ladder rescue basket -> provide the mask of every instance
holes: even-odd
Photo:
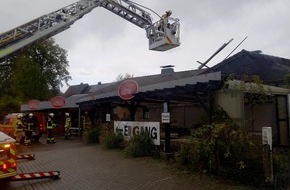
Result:
[[[149,49],[151,50],[160,51],[164,51],[180,46],[180,26],[179,21],[180,20],[169,17],[168,19],[168,23],[164,26],[164,21],[162,19],[158,21],[151,26],[146,29],[147,33],[147,36],[149,40]]]

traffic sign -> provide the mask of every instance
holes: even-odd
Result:
[[[164,111],[162,114],[162,123],[170,123],[170,113],[168,112],[165,113]]]

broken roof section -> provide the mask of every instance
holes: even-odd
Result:
[[[259,76],[264,82],[266,84],[277,86],[283,86],[284,78],[286,74],[290,73],[290,60],[284,58],[262,54],[262,51],[250,51],[242,50],[242,51],[223,61],[217,64],[211,68],[205,71],[208,72],[214,72],[221,71],[223,75],[234,75],[237,80],[242,80],[244,75],[250,76],[255,75]]]
[[[237,80],[242,80],[244,75],[258,75],[263,80],[264,84],[283,87],[284,79],[286,74],[290,73],[290,60],[288,59],[262,54],[260,51],[250,51],[242,50],[242,51],[223,61],[209,69],[194,70],[175,72],[172,67],[162,67],[161,74],[130,78],[137,82],[139,87],[139,92],[134,98],[142,101],[151,100],[163,101],[166,99],[173,99],[175,98],[181,100],[186,98],[190,101],[195,100],[195,93],[202,93],[206,96],[206,90],[218,90],[222,85],[223,76],[234,75]],[[113,101],[122,101],[118,96],[118,86],[122,81],[118,82],[115,82],[103,84],[99,83],[95,85],[82,84],[78,85],[70,86],[63,96],[67,98],[67,105],[65,108],[79,107],[79,104],[87,102],[104,100],[108,102]],[[40,109],[52,109],[49,101],[40,103]],[[21,111],[28,109],[28,105],[21,105]]]

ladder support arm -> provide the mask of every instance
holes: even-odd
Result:
[[[146,30],[147,37],[149,40],[149,46],[153,45],[158,47],[150,48],[149,49],[160,51],[164,51],[173,47],[179,46],[179,37],[171,36],[170,44],[167,39],[169,39],[168,34],[162,35],[157,30],[157,26],[152,21],[151,15],[136,4],[129,0],[81,0],[77,2],[50,13],[37,18],[18,27],[0,34],[0,63],[6,58],[30,46],[31,45],[43,40],[47,39],[69,28],[72,24],[97,7],[102,7],[123,18],[141,28]],[[173,40],[174,46],[167,48],[159,48],[161,42],[162,47],[165,43],[170,45]],[[171,29],[167,29],[162,32],[173,33]],[[159,41],[160,37],[164,41]],[[157,40],[159,44],[155,43]]]

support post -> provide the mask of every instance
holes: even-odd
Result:
[[[272,183],[273,183],[273,170],[272,155],[272,151],[270,149],[270,145],[268,144],[264,144],[263,147],[263,158],[264,168],[265,176],[266,180]]]
[[[263,127],[262,130],[262,135],[263,153],[263,160],[264,166],[265,176],[268,181],[272,183],[274,181],[273,172],[273,166],[272,149],[272,128],[270,127]]]
[[[79,106],[78,111],[78,137],[82,136],[81,135],[81,110]]]
[[[137,109],[140,104],[140,102],[141,101],[137,102],[133,100],[130,102],[129,108],[130,116],[130,121],[135,121],[135,117]]]
[[[162,119],[164,123],[165,129],[165,151],[166,153],[170,153],[170,116],[167,120],[163,118]],[[169,105],[170,107],[169,101],[168,101],[164,103],[164,108],[163,113],[170,113],[169,110]]]

